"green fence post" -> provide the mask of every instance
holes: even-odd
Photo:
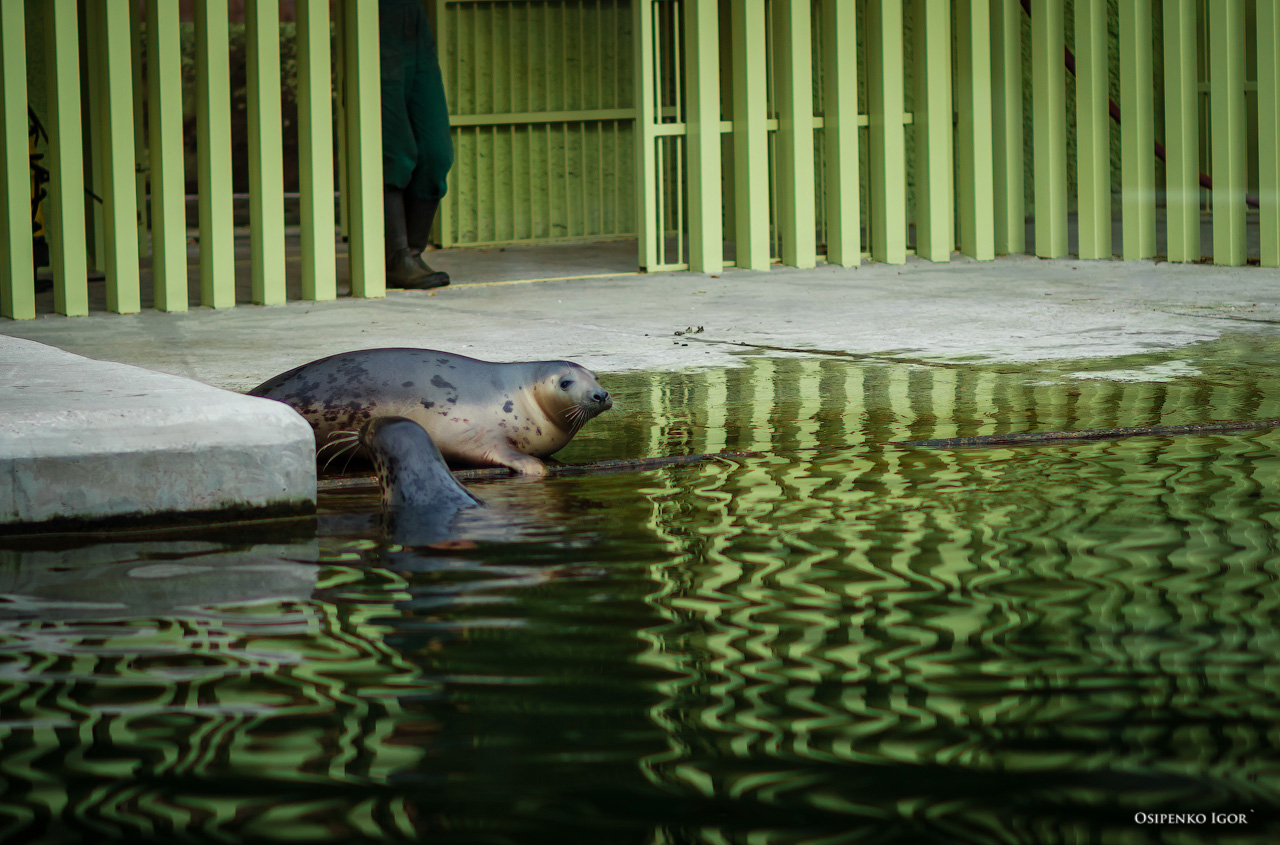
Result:
[[[658,175],[655,165],[655,141],[654,126],[657,114],[654,51],[653,0],[633,0],[633,49],[635,68],[635,93],[636,111],[635,138],[638,257],[640,271],[646,271],[658,265],[658,238],[662,236],[661,227],[658,223],[657,182]]]
[[[1123,258],[1130,261],[1155,255],[1155,175],[1151,4],[1143,1],[1121,3],[1119,10],[1120,97],[1123,119],[1121,125],[1121,155]]]
[[[770,267],[768,150],[766,65],[758,59],[766,50],[765,0],[741,0],[732,5],[733,116],[735,228],[736,267],[767,271]]]
[[[662,228],[658,220],[657,181],[659,177],[655,162],[657,99],[654,52],[655,44],[653,0],[633,0],[633,48],[635,68],[635,92],[636,112],[635,139],[638,254],[639,270],[646,271],[658,265],[658,240],[662,235]]]
[[[228,0],[195,0],[197,131],[198,142],[199,238],[201,304],[215,309],[235,306],[234,224],[231,157]]]
[[[301,297],[306,300],[332,300],[336,298],[336,271],[334,202],[332,88],[330,58],[329,0],[298,0],[295,6],[298,53],[298,78],[300,202],[301,228]]]
[[[950,8],[949,0],[916,0],[914,68],[915,100],[914,114],[915,142],[916,252],[918,256],[936,262],[948,262],[954,242],[953,155]]]
[[[385,296],[385,256],[382,196],[383,189],[381,137],[380,67],[378,18],[354,0],[345,0],[343,8],[345,30],[344,34],[347,134],[350,225],[349,263],[352,296],[377,298]]]
[[[1068,199],[1066,175],[1065,73],[1063,59],[1064,21],[1063,0],[1043,0],[1034,5],[1031,21],[1032,39],[1032,80],[1034,155],[1034,190],[1036,254],[1044,259],[1067,255],[1067,213]]]
[[[150,152],[153,277],[155,308],[164,311],[185,311],[188,307],[188,280],[186,242],[184,152],[182,126],[182,84],[178,6],[169,0],[147,0],[147,64]]]
[[[25,25],[25,4],[21,2],[0,2],[0,124],[4,155],[4,166],[0,178],[4,193],[0,198],[0,315],[14,319],[33,319],[35,315],[34,302],[34,274],[28,152]]]
[[[991,39],[991,18],[989,4],[983,0],[958,0],[956,7],[957,127],[957,193],[961,252],[980,261],[994,258],[994,183]]]
[[[994,249],[997,254],[1012,254],[1025,252],[1024,142],[1022,96],[1022,60],[1021,11],[1018,0],[993,0],[991,8],[992,84],[992,156],[994,164]]]
[[[103,0],[98,15],[98,26],[90,28],[101,41],[101,66],[96,70],[101,79],[102,100],[97,117],[100,130],[103,178],[104,222],[104,267],[108,310],[119,313],[134,313],[140,310],[140,292],[139,255],[136,233],[137,217],[133,128],[133,94],[131,61],[129,0]]]
[[[1258,82],[1259,138],[1269,139],[1269,143],[1259,144],[1259,220],[1261,265],[1268,267],[1280,267],[1280,2],[1276,0],[1258,0],[1256,8],[1257,22],[1257,76]]]
[[[1198,261],[1201,255],[1199,163],[1199,129],[1196,0],[1164,0],[1163,19],[1166,165],[1167,254],[1170,261],[1183,262]]]
[[[822,17],[823,24],[822,43],[824,74],[824,125],[826,184],[827,262],[842,266],[858,266],[862,259],[859,166],[859,119],[857,103],[857,78],[858,62],[856,31],[856,10],[854,0],[823,0]]]
[[[905,262],[906,238],[905,141],[904,136],[902,10],[901,0],[884,0],[884,2],[868,4],[866,11],[867,29],[868,66],[877,70],[869,77],[870,184],[870,237],[872,259],[885,263],[900,264]]]
[[[811,27],[811,0],[774,0],[775,90],[778,106],[777,155],[777,224],[781,237],[782,263],[802,268],[814,267],[816,263],[816,181],[815,177]]]
[[[78,17],[77,0],[49,0],[45,31],[45,47],[48,60],[48,114],[45,122],[49,137],[49,196],[45,206],[45,225],[49,246],[54,285],[55,312],[69,316],[80,316],[88,314],[88,301],[82,131]]]
[[[1212,177],[1213,181],[1213,254],[1215,264],[1237,266],[1246,263],[1245,221],[1246,135],[1244,84],[1244,5],[1242,0],[1214,0],[1209,6]]]
[[[687,128],[690,258],[690,269],[695,272],[718,273],[723,267],[723,252],[721,136],[720,130],[718,6],[715,0],[684,0],[686,89],[687,93]]]
[[[279,0],[246,0],[245,10],[246,28],[248,151],[252,296],[253,302],[263,305],[276,305],[285,303],[285,266],[282,117],[280,92],[281,82],[279,58]]]
[[[1083,259],[1107,259],[1112,257],[1112,243],[1110,143],[1108,44],[1106,0],[1076,0],[1075,12],[1076,93],[1079,257]]]

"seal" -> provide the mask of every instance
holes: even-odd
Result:
[[[248,393],[289,404],[311,423],[321,449],[335,432],[353,430],[376,417],[399,416],[415,421],[426,430],[450,467],[505,466],[521,474],[546,475],[544,459],[564,447],[585,423],[614,405],[591,371],[569,361],[489,362],[441,351],[412,348],[381,348],[341,353],[305,364],[268,380]]]

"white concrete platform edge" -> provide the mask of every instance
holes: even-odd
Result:
[[[239,515],[252,511],[283,513],[313,510],[316,493],[314,439],[309,425],[283,404],[234,393],[186,378],[156,372],[129,365],[90,359],[33,341],[0,335],[0,529],[124,518],[142,518],[189,513]]]

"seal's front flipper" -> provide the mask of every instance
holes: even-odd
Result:
[[[539,476],[546,476],[548,472],[546,465],[540,460],[505,445],[495,445],[487,451],[485,457],[494,465],[505,466],[522,475]]]

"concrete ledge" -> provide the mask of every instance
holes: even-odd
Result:
[[[289,407],[272,401],[245,396],[180,377],[83,357],[38,343],[0,335],[0,530],[96,520],[159,518],[193,512],[241,517],[255,510],[275,514],[313,511],[316,493],[314,438],[309,425]]]

